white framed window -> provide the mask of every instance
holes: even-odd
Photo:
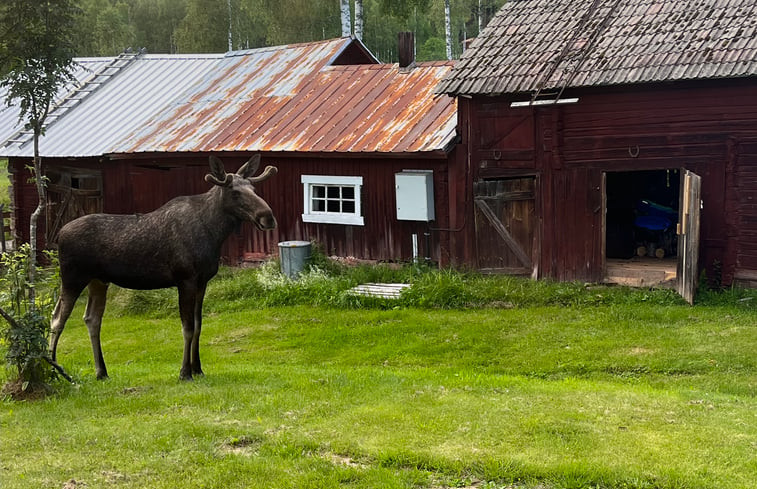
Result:
[[[361,189],[363,181],[363,177],[347,176],[302,175],[301,180],[303,187],[303,207],[304,211],[302,215],[303,222],[325,223],[355,225],[364,225],[364,220],[361,214]]]

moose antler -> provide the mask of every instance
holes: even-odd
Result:
[[[274,175],[278,173],[277,167],[271,166],[267,166],[262,173],[256,177],[251,177],[247,179],[252,183],[256,183],[261,182],[269,178]]]
[[[221,186],[226,186],[230,185],[233,179],[233,174],[225,174],[225,178],[223,180],[219,179],[216,175],[212,174],[206,174],[204,178],[206,182]]]
[[[221,186],[229,186],[233,180],[233,175],[225,173],[223,162],[212,154],[209,158],[211,172],[204,177],[206,182]]]

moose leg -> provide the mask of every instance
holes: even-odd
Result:
[[[51,322],[51,333],[49,347],[51,355],[51,359],[55,362],[57,353],[57,346],[60,336],[80,294],[84,287],[73,288],[63,286],[60,295],[56,304]]]
[[[200,285],[195,295],[194,318],[194,326],[192,342],[191,357],[191,363],[192,373],[195,375],[204,375],[201,366],[199,351],[199,343],[202,325],[202,310],[205,292],[206,288],[205,285]]]
[[[191,359],[192,345],[195,334],[195,325],[194,314],[196,306],[196,287],[193,285],[183,284],[178,286],[180,317],[181,317],[184,346],[182,364],[180,372],[180,380],[193,380],[192,373],[192,364]]]
[[[87,327],[93,351],[96,374],[97,379],[104,379],[108,378],[107,372],[101,349],[100,336],[101,325],[105,307],[108,284],[95,279],[89,283],[89,295],[84,317],[84,321]]]

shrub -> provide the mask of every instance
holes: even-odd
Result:
[[[0,258],[0,306],[5,320],[0,328],[4,345],[7,349],[5,356],[7,366],[15,371],[5,389],[15,396],[34,396],[48,391],[50,382],[54,378],[55,373],[48,361],[48,345],[50,329],[49,319],[57,299],[59,269],[56,254],[52,252],[46,252],[49,266],[38,269],[35,284],[29,281],[30,256],[31,250],[29,245],[25,244],[19,250],[3,254]],[[32,290],[35,297],[32,302]]]

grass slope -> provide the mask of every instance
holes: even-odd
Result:
[[[369,308],[350,302],[322,283],[317,287],[339,307],[317,304],[260,306],[258,285],[235,273],[211,283],[202,343],[203,363],[207,376],[189,384],[177,381],[181,352],[181,333],[174,305],[148,314],[123,313],[150,304],[172,303],[172,294],[115,296],[103,330],[104,353],[112,380],[96,382],[80,304],[60,342],[59,359],[79,382],[42,402],[0,404],[0,486],[5,489],[42,487],[207,488],[608,488],[752,488],[757,486],[757,361],[757,313],[744,302],[692,307],[681,305],[662,292],[627,291],[628,300],[619,289],[593,289],[566,285],[542,294],[537,288],[554,285],[496,279],[478,289],[432,277],[417,279],[446,297],[451,288],[474,304],[486,298],[506,307],[441,309],[379,303]],[[270,301],[296,302],[291,293],[268,287]],[[301,302],[320,302],[313,290],[298,296]]]

